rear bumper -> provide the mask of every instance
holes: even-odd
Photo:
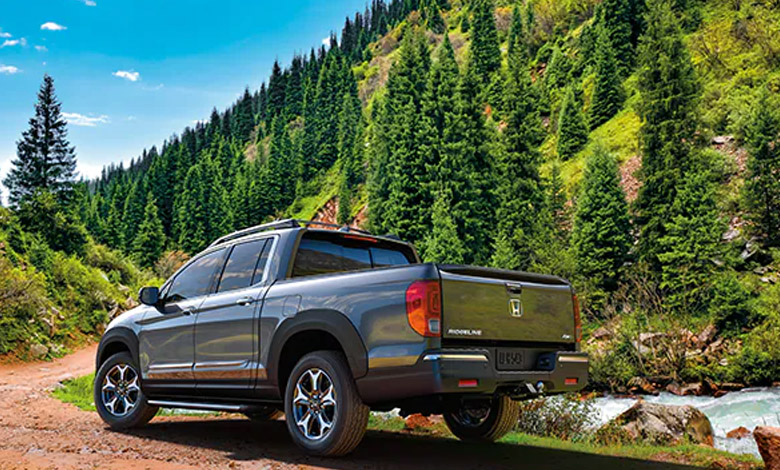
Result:
[[[551,352],[547,370],[523,370],[503,371],[496,368],[496,348],[479,349],[461,349],[426,351],[414,366],[372,370],[364,377],[357,381],[359,392],[366,403],[375,404],[431,395],[454,394],[492,394],[500,391],[519,398],[540,393],[551,394],[579,391],[588,384],[588,353],[563,351]]]

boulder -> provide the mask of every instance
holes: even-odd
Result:
[[[717,333],[717,329],[714,324],[710,324],[699,334],[697,339],[701,345],[707,345],[713,341]]]
[[[49,351],[48,347],[44,345],[35,343],[30,346],[30,355],[35,359],[41,359],[47,355]]]
[[[591,334],[591,338],[594,340],[607,340],[611,339],[612,335],[612,334],[608,329],[604,327],[601,327],[597,329]]]
[[[750,430],[742,426],[734,429],[730,431],[725,436],[730,439],[742,439],[748,437],[752,434]]]
[[[634,377],[628,381],[629,391],[633,394],[637,394],[658,395],[659,393],[655,386],[651,383],[645,378],[641,377]]]
[[[410,430],[417,430],[422,429],[431,428],[433,425],[432,421],[427,417],[420,414],[413,414],[406,417],[405,422],[405,429]]]
[[[712,425],[704,413],[690,405],[680,406],[649,403],[640,400],[636,404],[614,419],[612,426],[619,426],[635,441],[642,441],[658,445],[673,445],[679,443],[690,442],[712,446],[714,442]]]
[[[753,435],[758,447],[760,453],[764,461],[766,470],[780,470],[780,428],[776,427],[760,426],[754,430]]]

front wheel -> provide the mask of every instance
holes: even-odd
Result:
[[[448,427],[455,436],[462,440],[470,441],[493,442],[498,440],[511,431],[518,422],[520,410],[519,404],[503,394],[489,400],[467,401],[462,403],[459,409],[444,413],[443,417]]]
[[[360,442],[365,434],[370,410],[362,401],[358,394],[354,380],[343,354],[332,351],[318,351],[304,356],[297,364],[290,375],[285,390],[285,413],[288,430],[295,443],[309,454],[324,456],[340,456],[351,452]]]
[[[121,430],[142,426],[152,419],[158,411],[158,407],[150,406],[140,386],[141,378],[137,366],[128,352],[122,352],[111,356],[101,365],[96,374],[94,384],[94,402],[99,415],[113,430]]]

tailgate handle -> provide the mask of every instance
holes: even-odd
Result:
[[[508,293],[511,294],[518,294],[518,295],[522,293],[522,284],[512,283],[506,283],[506,288]]]

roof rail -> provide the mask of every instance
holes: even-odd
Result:
[[[214,241],[210,246],[215,246],[223,243],[232,240],[245,236],[269,230],[275,230],[280,229],[301,227],[297,220],[293,219],[283,219],[251,227],[237,231],[221,237]]]
[[[318,221],[309,221],[298,219],[282,219],[240,230],[221,237],[212,243],[209,247],[218,245],[228,241],[264,231],[291,228],[297,228],[302,226],[306,227],[314,225],[333,228],[345,232],[354,232],[371,235],[370,232],[345,225],[332,224]]]

